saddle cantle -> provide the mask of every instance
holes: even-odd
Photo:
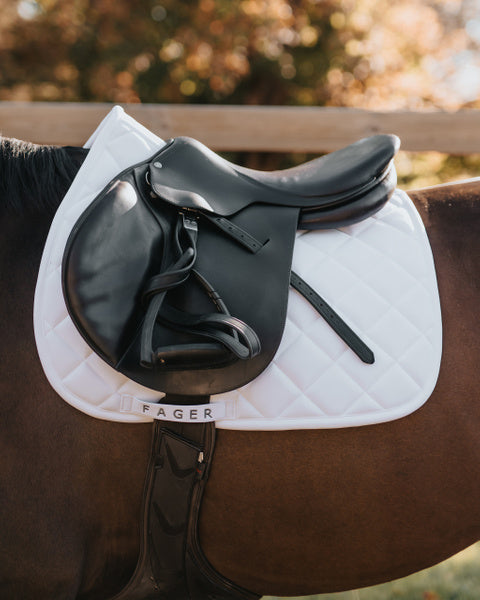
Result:
[[[64,255],[62,274],[65,299],[70,316],[84,339],[108,364],[139,384],[171,394],[204,396],[237,388],[252,380],[269,365],[282,338],[296,228],[332,228],[356,222],[378,211],[392,194],[396,183],[392,160],[398,148],[398,138],[383,135],[365,139],[344,149],[285,171],[264,173],[235,166],[196,141],[186,137],[172,140],[150,159],[124,171],[110,183],[81,216],[70,235]]]

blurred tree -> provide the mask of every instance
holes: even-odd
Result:
[[[57,100],[229,102],[269,104],[324,101],[323,86],[331,54],[342,56],[341,43],[329,21],[336,3],[302,1],[291,3],[279,0],[201,0],[191,5],[170,0],[135,1],[85,0],[22,0],[16,3],[16,15],[9,0],[0,0],[0,7],[10,9],[0,19],[0,57],[2,68],[0,79],[0,99],[23,98]],[[348,64],[353,58],[345,56]]]
[[[197,0],[188,4],[172,0],[0,0],[0,100],[227,103],[254,104],[334,105],[376,109],[454,109],[480,106],[480,22],[478,0],[220,0]]]
[[[198,0],[192,3],[162,0],[0,0],[0,99],[28,99],[141,102],[212,102],[258,104],[337,105],[393,109],[437,106],[452,108],[476,103],[480,86],[478,47],[480,42],[480,22],[475,16],[476,0],[358,0]]]

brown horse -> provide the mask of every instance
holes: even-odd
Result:
[[[416,191],[411,194],[426,224],[436,263],[444,323],[443,361],[436,389],[426,404],[410,416],[384,424],[349,429],[269,432],[218,431],[215,456],[200,515],[200,541],[207,558],[222,575],[261,595],[302,595],[353,589],[401,577],[447,558],[480,538],[480,438],[479,365],[480,360],[479,277],[480,235],[480,180]],[[20,146],[4,140],[0,157],[1,235],[0,239],[2,340],[0,347],[0,597],[5,600],[106,599],[123,589],[136,565],[139,541],[139,518],[153,426],[118,424],[97,420],[80,413],[60,399],[47,382],[36,353],[32,323],[33,296],[39,262],[52,215],[45,198],[54,206],[81,163],[81,150]]]

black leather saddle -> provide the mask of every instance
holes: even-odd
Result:
[[[393,158],[399,147],[398,137],[379,134],[292,169],[265,173],[233,165],[193,139],[182,137],[171,140],[152,158],[124,171],[111,181],[81,216],[68,238],[63,263],[64,294],[69,314],[84,339],[109,365],[141,384],[171,395],[203,396],[238,388],[260,374],[273,358],[283,335],[296,229],[321,229],[343,226],[364,219],[379,210],[392,195],[396,182]]]

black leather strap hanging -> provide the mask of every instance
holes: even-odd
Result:
[[[211,597],[217,600],[258,600],[260,596],[243,589],[220,575],[210,564],[202,553],[197,532],[199,510],[213,455],[215,435],[214,423],[188,424],[155,422],[151,456],[147,474],[144,498],[144,509],[140,555],[136,570],[129,583],[113,600],[204,600]]]
[[[260,353],[261,347],[257,334],[249,325],[231,315],[220,295],[200,273],[193,268],[196,260],[198,231],[197,221],[179,211],[174,240],[176,260],[163,271],[151,277],[142,290],[142,304],[147,307],[141,330],[140,364],[148,369],[177,368],[195,369],[204,366],[211,367],[214,356],[218,355],[217,361],[231,360],[231,355],[244,360],[254,357]],[[163,305],[168,292],[186,282],[192,274],[218,312],[202,314],[191,314]],[[193,335],[202,342],[178,343],[156,347],[153,346],[154,329],[157,321],[161,321],[176,331]],[[250,249],[250,243],[260,245],[246,232],[232,224],[230,228],[226,226],[226,231],[244,247]],[[218,220],[208,219],[216,224]],[[244,239],[249,243],[245,246]]]
[[[365,364],[373,364],[376,360],[373,352],[345,322],[325,300],[298,275],[292,270],[290,280],[290,285],[302,295],[317,311],[337,334],[353,351]]]

